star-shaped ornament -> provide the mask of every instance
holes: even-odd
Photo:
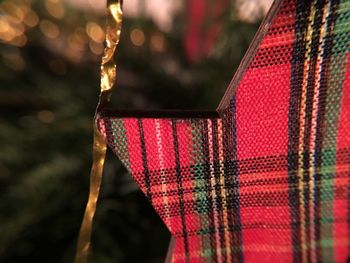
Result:
[[[106,139],[109,146],[131,174],[175,239],[169,259],[174,262],[345,262],[349,255],[350,181],[350,2],[346,0],[329,1],[277,0],[261,26],[217,110],[212,112],[183,111],[136,112],[103,110],[99,112],[96,120],[100,131]]]

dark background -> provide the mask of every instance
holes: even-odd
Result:
[[[73,262],[77,238],[88,194],[92,145],[92,121],[99,91],[99,67],[103,46],[104,14],[103,5],[94,6],[94,0],[80,0],[78,5],[61,0],[0,0],[0,262]],[[159,10],[126,15],[118,55],[118,82],[113,97],[113,105],[118,108],[139,109],[215,109],[258,27],[264,9],[256,3],[249,10],[232,1],[190,0],[181,2],[182,6],[171,18],[172,26],[165,30],[161,23],[153,18]],[[112,154],[108,152],[101,194],[94,223],[93,236],[94,262],[163,262],[167,249],[170,235],[131,178]],[[201,52],[201,42],[197,43],[196,54],[185,48],[196,13],[188,8],[190,2],[205,2],[208,10],[215,9],[215,5],[222,5],[222,11],[213,16],[206,15],[196,27],[200,32],[199,39],[204,42],[212,25],[218,25],[219,33],[206,52]],[[140,0],[139,5],[140,10],[146,7],[147,1]],[[266,1],[255,1],[265,5]]]

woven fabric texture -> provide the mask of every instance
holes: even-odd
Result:
[[[100,130],[107,139],[108,144],[132,175],[176,240],[171,262],[346,262],[350,252],[350,54],[350,0],[327,1],[283,0],[268,29],[254,53],[254,57],[243,75],[235,92],[229,95],[230,100],[226,107],[209,116],[192,114],[183,117],[179,116],[130,116],[101,111],[97,120]]]

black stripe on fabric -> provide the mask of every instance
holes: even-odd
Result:
[[[310,220],[314,220],[310,216],[310,206],[313,204],[310,204],[310,192],[311,190],[309,186],[310,179],[310,156],[309,151],[311,131],[312,122],[313,102],[316,73],[316,67],[318,60],[318,53],[320,42],[320,32],[322,25],[322,21],[325,4],[325,0],[318,0],[314,7],[316,10],[315,15],[312,19],[313,22],[312,27],[312,33],[310,47],[310,53],[306,55],[309,57],[309,66],[307,74],[306,99],[305,108],[305,120],[304,135],[302,157],[303,179],[304,185],[302,193],[305,204],[304,216],[305,220],[306,233],[306,243],[310,245],[311,239],[311,235]],[[312,249],[308,248],[307,251],[307,261],[311,263],[311,255]]]
[[[218,227],[219,229],[223,229],[225,227],[223,221],[224,223],[223,210],[224,210],[222,197],[221,194],[221,190],[222,188],[220,180],[220,167],[219,152],[218,129],[218,124],[216,119],[212,119],[212,127],[213,153],[213,159],[214,163],[212,164],[213,166],[215,177],[215,186],[216,200],[214,200],[219,221],[218,223]],[[220,231],[220,248],[225,248],[225,235],[223,231]],[[222,259],[225,263],[226,259],[226,253],[221,253],[222,255]]]
[[[129,118],[160,118],[165,119],[163,118],[170,119],[178,118],[187,119],[193,119],[214,118],[219,118],[219,113],[215,111],[206,110],[202,111],[200,110],[196,111],[190,110],[163,110],[159,111],[153,110],[118,110],[106,108],[99,112],[99,116],[106,117]]]
[[[239,176],[238,169],[237,148],[237,134],[236,113],[236,98],[235,96],[232,100],[231,110],[232,112],[232,127],[231,125],[232,130],[233,146],[233,150],[234,150],[232,154],[234,159],[235,160],[233,169],[234,175],[234,183],[235,187],[234,188],[236,204],[236,210],[237,212],[235,218],[236,219],[235,224],[240,228],[242,228],[240,217],[240,207],[239,186]],[[237,238],[239,247],[241,248],[238,252],[238,259],[239,263],[244,261],[242,247],[242,229],[238,234]]]
[[[240,186],[241,190],[245,191],[239,195],[246,198],[243,199],[249,199],[249,201],[242,202],[239,206],[244,207],[269,206],[271,207],[282,206],[289,206],[288,196],[288,189],[277,190],[284,186],[279,185],[278,188],[272,184],[265,184],[259,186],[263,189],[277,189],[272,192],[264,190],[257,190],[256,185],[252,187],[244,187]],[[178,196],[178,192],[176,188],[171,190],[168,190],[165,194],[162,190],[154,191],[152,193],[152,198],[159,198],[170,197],[172,198]],[[315,188],[325,187],[322,189],[329,190],[334,189],[334,192],[338,192],[339,200],[345,194],[338,191],[343,190],[347,187],[342,186],[332,187],[328,185],[327,187],[321,185],[321,180],[315,182]],[[348,179],[348,175],[350,168],[348,170],[336,173],[336,177],[341,180]],[[176,215],[176,216],[180,215],[180,205],[175,210],[176,203],[173,203],[174,206],[169,209],[172,216]],[[191,211],[196,209],[196,205],[195,201],[191,200],[186,202],[186,208],[191,209]],[[191,195],[192,191],[191,188],[184,188],[183,191],[184,197],[186,194]],[[198,194],[202,195],[206,194],[207,189],[203,188],[199,192],[198,190]],[[327,181],[334,180],[334,174],[329,174]],[[282,196],[287,199],[282,200],[278,199],[278,196]],[[294,185],[293,188],[298,188],[298,185]],[[246,191],[250,189],[250,194]],[[182,181],[183,185],[187,182]],[[162,186],[160,184],[153,186]],[[321,179],[325,181],[327,180]]]
[[[184,241],[184,245],[186,257],[186,262],[190,262],[190,254],[188,240],[188,233],[186,225],[185,210],[185,206],[183,190],[181,175],[181,168],[179,152],[179,144],[178,140],[177,131],[176,121],[172,120],[172,129],[174,145],[175,159],[176,168],[177,187],[179,198],[180,205],[181,219]]]
[[[104,123],[106,130],[107,143],[115,154],[118,156],[118,154],[116,150],[117,149],[117,145],[115,144],[114,140],[110,140],[109,138],[114,138],[115,136],[113,126],[113,122],[109,119],[105,119],[103,123]]]
[[[290,229],[290,224],[288,223],[285,224],[281,223],[268,223],[268,224],[264,222],[260,223],[256,223],[246,224],[242,226],[242,229],[247,230],[259,230],[263,229],[274,230],[287,230],[282,232],[288,232]],[[204,231],[203,230],[202,235],[214,235],[218,230],[215,228],[209,228]],[[345,224],[349,221],[345,218],[342,219],[334,220],[333,223],[338,224]],[[220,229],[219,231],[222,232],[228,231],[233,232],[238,232],[242,230],[240,229]],[[190,230],[192,231],[188,231],[188,236],[198,236],[198,232],[195,230]],[[181,239],[182,235],[175,235],[175,237],[180,237]],[[340,199],[344,201],[349,200],[345,198],[343,198],[345,199]],[[272,253],[277,251],[271,250],[271,251]],[[236,247],[235,250],[238,250],[238,247]],[[288,245],[286,245],[286,247],[291,247]]]
[[[151,200],[152,195],[151,193],[150,174],[147,161],[147,154],[145,140],[144,132],[143,128],[142,119],[138,119],[138,125],[140,137],[140,141],[142,158],[144,173],[145,182],[146,188],[146,195],[147,197],[150,201],[152,204],[152,198]]]
[[[233,262],[244,262],[242,247],[242,228],[240,214],[240,205],[238,173],[237,146],[236,121],[236,98],[233,97],[227,111],[223,113],[222,119],[223,121],[223,142],[224,164],[225,184],[225,188],[231,190],[226,192],[226,201],[228,213],[228,225],[229,229],[237,229],[239,230],[232,234],[231,241],[231,247]]]
[[[298,169],[298,147],[300,127],[300,106],[303,77],[306,48],[305,38],[308,25],[308,19],[310,12],[310,1],[300,0],[296,0],[295,40],[292,55],[291,83],[289,108],[288,139],[288,171],[289,185],[298,185],[298,177],[297,173]],[[291,218],[292,234],[293,262],[301,262],[301,251],[300,205],[299,198],[299,190],[289,186],[289,197]]]
[[[255,159],[244,159],[236,161],[234,160],[230,160],[227,162],[232,164],[237,161],[241,177],[244,176],[244,181],[240,181],[240,187],[254,186],[259,185],[275,185],[288,183],[288,179],[283,176],[277,177],[278,172],[284,172],[287,162],[285,162],[286,156],[277,155],[279,156],[268,156]],[[350,148],[342,148],[337,150],[337,156],[340,160],[337,160],[337,164],[342,165],[348,165],[347,159]],[[166,168],[162,169],[152,169],[149,173],[170,173],[174,170],[171,168]],[[316,181],[334,179],[334,175],[331,173],[323,173],[322,178],[317,176]],[[199,167],[204,164],[193,164],[189,165],[181,166],[181,168],[185,170],[192,171],[197,167]],[[271,177],[264,179],[255,178],[254,174],[262,174],[270,173]],[[193,178],[189,176],[182,176],[182,182],[192,182]],[[334,150],[324,150],[320,153],[316,152],[316,155],[320,156],[323,152],[323,154],[327,155]],[[163,184],[163,181],[157,180],[152,182],[153,185],[159,185]],[[272,169],[270,169],[273,164],[272,160],[276,160],[277,165]],[[249,163],[248,168],[244,169],[243,167]],[[284,159],[284,162],[278,163],[277,161]],[[261,169],[257,168],[261,165]],[[111,143],[110,147],[114,146]],[[243,169],[244,173],[241,173]],[[339,174],[344,174],[340,172]],[[167,183],[171,183],[170,181]],[[198,189],[201,190],[202,188]]]
[[[208,126],[208,120],[203,118],[202,123],[202,135],[203,155],[205,160],[204,165],[204,171],[206,183],[206,191],[207,189],[206,195],[209,209],[207,210],[208,222],[209,228],[215,228],[215,224],[214,213],[215,207],[214,207],[212,195],[211,190],[211,184],[210,161],[209,141]],[[210,239],[210,246],[213,252],[212,256],[212,260],[216,260],[217,254],[217,248],[220,246],[216,243],[216,239],[214,234]]]
[[[336,19],[336,10],[340,0],[330,0],[330,12],[326,22],[327,24],[326,33],[323,50],[320,78],[319,98],[319,102],[317,111],[316,130],[315,157],[315,166],[316,168],[315,181],[319,181],[322,182],[321,177],[320,171],[322,163],[322,149],[324,133],[324,124],[326,108],[327,88],[327,82],[328,78],[327,74],[328,70],[328,67],[332,53],[333,41],[333,36],[332,32]],[[315,221],[314,219],[315,229],[315,234],[316,244],[320,244],[321,238],[321,218],[320,203],[321,191],[322,187],[316,187],[314,193],[314,203],[315,201],[314,209]],[[322,245],[316,245],[316,260],[321,262],[322,258]]]

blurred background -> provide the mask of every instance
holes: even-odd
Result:
[[[73,262],[76,242],[88,194],[89,174],[91,163],[92,121],[99,91],[100,61],[104,46],[105,0],[0,0],[0,262]],[[255,33],[262,18],[271,4],[272,0],[124,0],[125,21],[117,57],[119,68],[118,82],[113,97],[113,106],[122,109],[215,109]],[[94,223],[93,236],[93,262],[164,262],[170,235],[131,178],[113,155],[108,152],[101,194]]]

